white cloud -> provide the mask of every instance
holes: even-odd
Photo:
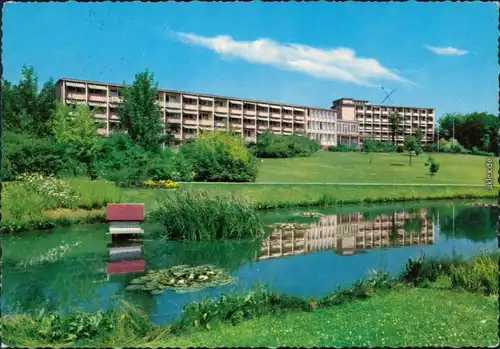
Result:
[[[449,47],[437,47],[433,46],[425,45],[425,47],[434,53],[440,55],[460,55],[458,56],[464,55],[469,53],[468,51],[448,46]]]
[[[382,65],[375,59],[357,57],[355,52],[351,49],[342,47],[329,49],[322,49],[300,44],[284,44],[265,38],[249,41],[236,41],[231,36],[223,35],[212,37],[206,37],[188,33],[177,33],[177,37],[183,42],[200,46],[207,48],[224,57],[238,58],[248,62],[273,66],[282,69],[300,72],[308,75],[323,79],[340,80],[361,85],[373,86],[376,80],[389,80],[403,82],[410,82]]]

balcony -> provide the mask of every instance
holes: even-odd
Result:
[[[228,112],[228,108],[225,106],[216,106],[215,108],[215,112],[227,114]]]
[[[110,96],[109,98],[109,102],[114,104],[121,103],[121,98],[117,96]]]
[[[184,118],[183,121],[183,125],[196,125],[198,124],[197,120],[189,119]]]
[[[240,114],[241,116],[242,112],[242,109],[230,108],[229,109],[229,113],[232,114]]]
[[[212,126],[213,124],[213,120],[207,119],[203,119],[199,120],[199,125],[206,126]]]
[[[113,113],[114,114],[110,113],[110,120],[119,120],[119,116],[118,118],[117,114]]]
[[[254,129],[256,128],[255,124],[244,124],[244,128],[247,129]]]
[[[258,117],[269,117],[269,112],[265,111],[258,111],[257,114]]]
[[[271,113],[270,114],[270,118],[275,119],[281,119],[281,114],[279,113],[273,112]]]
[[[241,129],[242,127],[243,126],[239,123],[230,123],[230,128],[237,129]]]
[[[255,110],[245,110],[242,112],[246,115],[255,116],[256,114]]]
[[[281,132],[279,131],[281,131],[281,127],[277,126],[273,126],[269,128],[273,131]]]
[[[199,109],[202,111],[212,111],[213,109],[213,105],[200,105]]]
[[[242,119],[242,116],[240,115],[230,114],[230,116],[229,114],[230,118],[237,119]]]
[[[268,130],[268,126],[266,125],[258,125],[257,128],[259,130],[265,131]]]
[[[66,99],[81,100],[85,101],[86,99],[86,97],[84,93],[78,93],[70,92],[66,94]]]
[[[98,119],[105,120],[107,119],[107,115],[104,113],[95,113],[93,114],[94,118]]]
[[[192,104],[184,103],[183,105],[183,109],[188,110],[192,110],[196,111],[198,110],[198,106],[196,104]]]
[[[179,124],[181,122],[181,118],[179,117],[167,117],[167,121],[168,123]]]
[[[283,127],[283,131],[286,132],[293,132],[293,128],[291,127]]]
[[[89,94],[88,97],[88,99],[89,101],[104,102],[104,103],[107,102],[107,98],[106,95]]]

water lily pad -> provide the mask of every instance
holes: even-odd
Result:
[[[150,270],[145,275],[131,281],[125,289],[129,291],[148,291],[154,294],[159,294],[165,290],[169,290],[187,292],[193,292],[208,287],[212,287],[220,285],[225,285],[233,282],[236,280],[224,271],[212,265],[205,265],[192,267],[185,265],[180,265],[168,269]]]

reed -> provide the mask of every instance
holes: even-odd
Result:
[[[180,189],[172,192],[167,192],[157,200],[157,207],[151,212],[149,217],[152,221],[162,224],[164,228],[165,238],[173,240],[185,240],[196,241],[242,239],[250,238],[255,239],[263,238],[265,234],[264,226],[257,212],[244,200],[233,196],[213,195],[203,190],[190,190]]]

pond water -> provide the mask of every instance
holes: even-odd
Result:
[[[367,275],[371,270],[383,268],[394,274],[402,271],[409,258],[417,257],[423,253],[433,256],[458,254],[469,256],[498,247],[496,227],[498,216],[496,208],[472,207],[468,202],[427,202],[419,203],[377,206],[280,210],[262,213],[263,220],[267,223],[300,223],[308,225],[301,229],[271,228],[269,237],[262,241],[194,243],[164,241],[159,238],[161,227],[144,224],[146,233],[143,241],[137,242],[121,250],[110,244],[111,238],[107,234],[108,225],[93,225],[56,229],[52,232],[40,232],[1,237],[3,250],[2,301],[2,314],[24,312],[41,309],[64,311],[78,307],[92,311],[110,307],[117,300],[126,299],[146,311],[155,323],[169,323],[181,313],[183,305],[190,301],[265,285],[273,290],[290,294],[315,297],[325,296],[337,287],[344,287]],[[196,265],[211,264],[224,269],[238,279],[234,284],[206,289],[192,293],[179,293],[168,291],[158,295],[128,292],[124,290],[128,283],[148,270],[172,267],[181,264]],[[316,211],[324,215],[316,218],[297,217],[296,212]]]

